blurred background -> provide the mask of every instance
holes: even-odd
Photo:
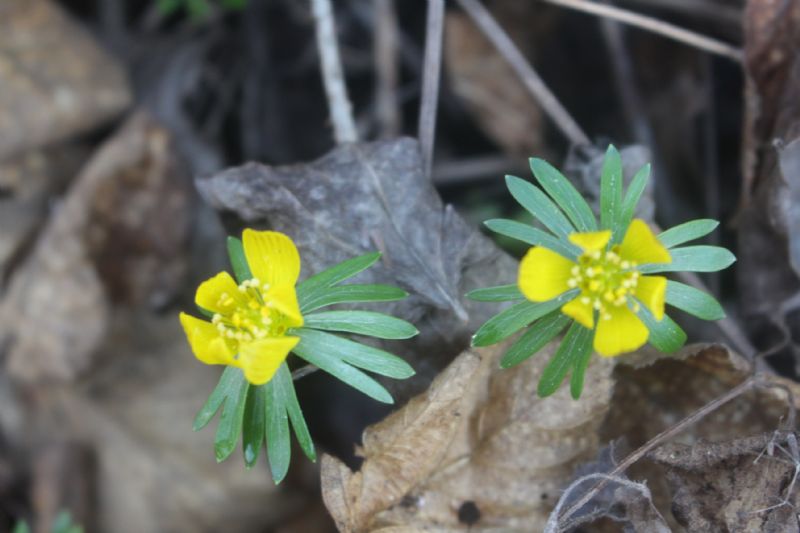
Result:
[[[195,192],[194,180],[252,160],[271,165],[301,164],[322,156],[335,146],[309,2],[292,0],[0,0],[0,359],[0,532],[23,518],[44,533],[64,508],[88,531],[148,532],[247,531],[330,531],[334,527],[321,502],[317,467],[296,457],[287,480],[275,489],[263,463],[246,473],[238,456],[216,465],[212,429],[192,434],[191,421],[215,383],[220,371],[195,363],[176,318],[179,310],[191,308],[195,286],[227,265],[221,217]],[[523,218],[504,186],[503,174],[530,177],[526,158],[537,155],[566,168],[579,183],[581,172],[608,143],[645,146],[653,163],[658,222],[665,227],[696,217],[723,221],[715,240],[741,257],[737,268],[703,280],[747,327],[741,334],[758,349],[773,348],[768,362],[783,375],[795,376],[796,311],[786,302],[799,288],[789,245],[795,236],[789,194],[799,176],[781,177],[773,140],[797,134],[796,84],[797,3],[733,0],[617,0],[614,5],[702,34],[745,52],[737,58],[709,52],[639,29],[542,1],[491,0],[486,7],[594,144],[575,148],[553,123],[469,15],[455,2],[446,6],[443,63],[431,177],[440,195],[477,228],[487,217]],[[417,136],[425,46],[427,1],[335,0],[333,6],[342,65],[360,140]],[[358,465],[352,451],[362,429],[386,413],[315,375],[297,383],[303,406],[327,393],[326,409],[305,408],[319,447]],[[694,340],[723,340],[718,329],[686,324]],[[502,238],[495,242],[515,257],[525,250]]]

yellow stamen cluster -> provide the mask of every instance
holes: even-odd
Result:
[[[584,252],[578,259],[578,263],[571,269],[571,277],[568,281],[569,288],[577,288],[581,289],[580,302],[586,305],[590,305],[599,312],[600,317],[605,320],[610,320],[609,306],[618,307],[627,304],[628,296],[633,294],[637,287],[640,274],[635,268],[637,264],[632,261],[622,260],[618,253],[618,247],[614,246],[611,250],[604,251],[596,250]]]
[[[274,304],[265,295],[269,288],[269,284],[260,282],[256,277],[245,281],[238,286],[239,295],[231,295],[225,292],[220,294],[217,304],[217,308],[225,311],[213,314],[212,322],[223,337],[232,341],[247,342],[268,337],[274,337],[283,335],[286,329],[282,315],[274,308]]]

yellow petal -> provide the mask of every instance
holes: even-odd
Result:
[[[254,385],[261,385],[268,382],[273,376],[292,348],[296,346],[299,341],[299,337],[285,336],[284,337],[268,338],[242,344],[239,353],[239,362],[247,380]]]
[[[547,248],[541,247],[533,247],[526,253],[520,264],[518,280],[518,285],[522,293],[530,300],[536,302],[547,301],[561,294],[569,289],[567,282],[571,275],[570,270],[576,264]]]
[[[600,356],[611,357],[635,350],[645,344],[649,335],[649,331],[643,323],[626,305],[618,306],[607,306],[606,311],[611,315],[610,319],[599,318],[594,340],[594,349]]]
[[[299,327],[303,325],[304,321],[299,308],[295,287],[287,285],[278,285],[270,288],[265,295],[266,299],[279,311],[287,317],[286,327]]]
[[[581,248],[585,251],[589,251],[602,250],[608,243],[611,237],[612,232],[608,229],[603,231],[596,232],[574,233],[569,235],[569,240]]]
[[[215,276],[201,283],[197,290],[195,298],[195,302],[199,307],[213,312],[224,313],[230,310],[237,305],[242,303],[242,296],[236,283],[229,273],[225,272],[221,272]]]
[[[577,297],[560,308],[563,313],[572,318],[585,327],[591,330],[594,326],[594,310],[591,304],[591,302],[585,303],[581,301],[581,297]]]
[[[669,252],[658,240],[656,236],[642,219],[635,219],[631,223],[620,246],[620,257],[625,260],[638,262],[638,264],[661,263],[671,263],[671,258]]]
[[[662,320],[664,315],[665,301],[665,296],[667,285],[667,279],[662,276],[641,276],[638,281],[635,293],[636,298],[644,304],[658,321]]]
[[[287,236],[281,233],[272,231],[257,231],[250,229],[245,229],[243,233],[243,245],[246,258],[252,274],[262,282],[266,282],[270,285],[287,285],[294,286],[299,276],[301,266],[299,253],[292,240]]]
[[[209,365],[218,364],[235,364],[232,353],[226,342],[220,335],[217,329],[210,323],[184,313],[180,313],[180,320],[186,334],[189,343],[196,358],[202,362]]]

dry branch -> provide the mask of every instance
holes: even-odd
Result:
[[[425,176],[430,176],[432,164],[436,119],[441,71],[441,67],[444,15],[444,0],[428,0],[425,53],[418,134],[421,146]]]

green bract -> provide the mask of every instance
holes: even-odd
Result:
[[[395,287],[383,285],[340,284],[372,265],[380,258],[380,253],[371,253],[342,262],[299,283],[296,288],[298,304],[304,319],[302,327],[291,328],[285,333],[300,339],[290,352],[380,402],[393,403],[392,397],[384,387],[364,371],[397,379],[404,379],[414,375],[414,370],[402,359],[388,352],[347,339],[331,332],[350,333],[384,339],[407,339],[419,333],[413,325],[403,320],[377,312],[348,310],[316,311],[322,307],[344,303],[402,300],[408,293]],[[312,461],[316,461],[316,452],[296,395],[291,371],[285,360],[269,381],[262,385],[254,385],[247,380],[240,368],[229,366],[224,370],[218,384],[196,417],[193,428],[198,431],[208,424],[217,412],[221,411],[215,439],[215,452],[218,462],[227,459],[235,448],[241,434],[244,459],[247,469],[254,466],[265,442],[273,479],[277,484],[284,478],[289,468],[291,447],[290,424],[304,454]],[[236,279],[240,283],[253,278],[240,239],[228,237],[228,251]]]
[[[717,320],[724,317],[724,310],[713,297],[693,287],[654,274],[673,272],[714,272],[729,266],[736,260],[732,253],[722,247],[684,244],[710,234],[718,225],[717,221],[705,219],[690,221],[655,235],[644,221],[634,219],[637,204],[648,182],[650,166],[646,165],[635,174],[628,187],[624,191],[621,156],[613,146],[608,147],[602,168],[598,222],[584,198],[558,170],[543,160],[532,158],[530,164],[538,185],[513,176],[505,177],[509,193],[542,225],[538,227],[510,220],[496,219],[486,221],[487,227],[496,233],[519,240],[532,246],[521,263],[518,283],[475,290],[466,295],[474,300],[489,302],[512,302],[511,306],[494,316],[481,326],[472,339],[473,346],[485,346],[497,343],[523,330],[501,360],[501,367],[507,368],[528,359],[565,330],[564,340],[543,371],[538,388],[539,396],[546,396],[555,392],[570,372],[570,389],[574,399],[581,395],[585,371],[592,351],[610,357],[635,350],[646,342],[663,352],[675,352],[686,342],[686,334],[664,311],[665,303],[705,320]]]

